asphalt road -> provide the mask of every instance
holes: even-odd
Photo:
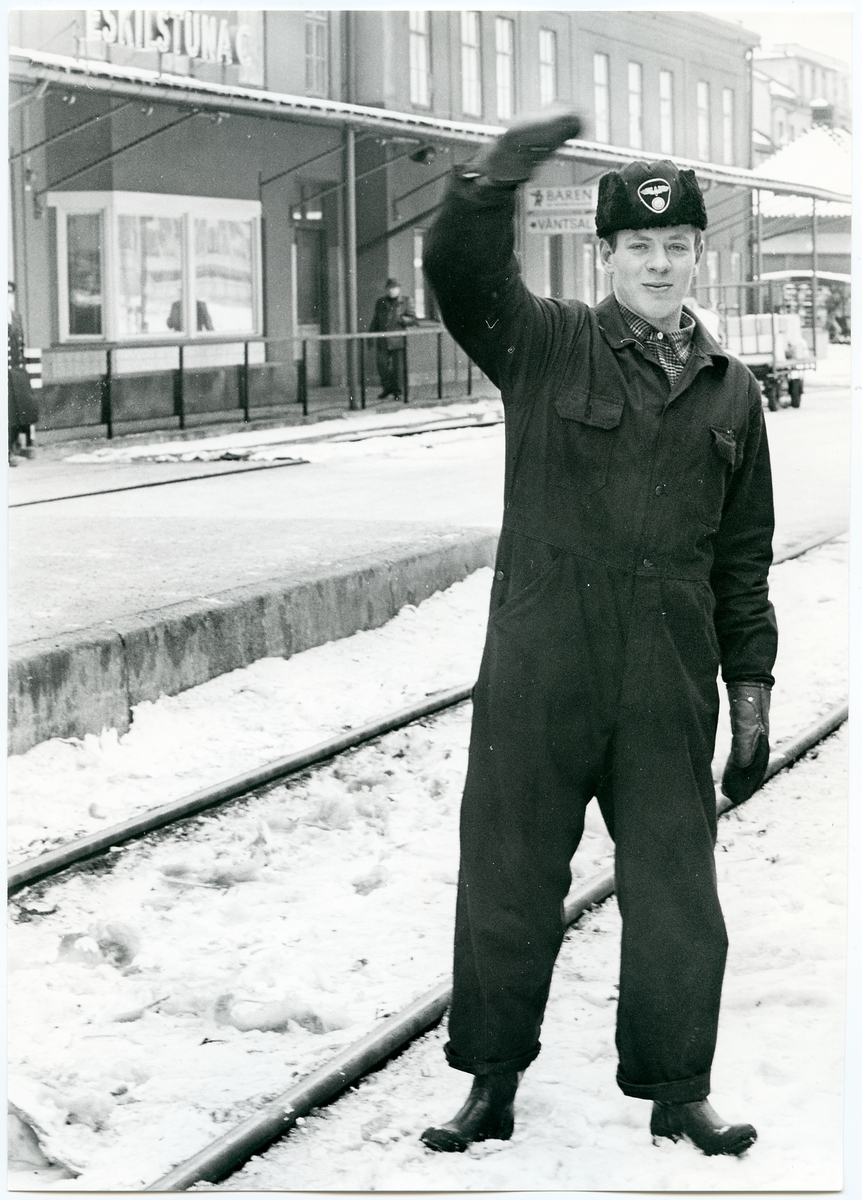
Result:
[[[500,427],[331,446],[331,457],[302,466],[205,478],[169,486],[80,498],[11,510],[9,521],[9,637],[13,644],[94,624],[112,617],[200,597],[234,587],[323,568],[465,528],[500,527],[504,436]],[[850,388],[809,387],[800,407],[767,414],[776,492],[776,551],[848,528],[849,518],[850,442]],[[31,462],[20,466],[10,484],[14,502],[19,474],[36,468],[54,488],[64,470],[81,486],[88,477],[112,487],[154,477],[153,464],[81,465]],[[188,475],[190,463],[159,464],[158,475]],[[32,496],[34,478],[26,484]]]

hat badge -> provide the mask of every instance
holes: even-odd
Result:
[[[640,200],[649,211],[658,214],[665,212],[670,203],[671,187],[668,181],[660,177],[655,177],[642,182],[637,189],[637,195]]]

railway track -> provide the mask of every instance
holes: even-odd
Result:
[[[451,999],[451,982],[446,978],[363,1038],[352,1044],[334,1058],[256,1113],[149,1185],[145,1191],[173,1192],[186,1190],[196,1183],[221,1181],[278,1138],[289,1132],[313,1110],[334,1102],[347,1088],[383,1065],[393,1055],[401,1051],[440,1021]],[[791,766],[847,721],[848,705],[842,702],[771,755],[764,782]],[[592,877],[567,899],[564,909],[565,925],[570,927],[587,911],[614,893],[614,873],[612,867]],[[735,807],[722,795],[716,808],[720,816]]]
[[[71,500],[198,481],[253,473],[298,465],[309,465],[307,460],[300,457],[292,457],[273,462],[248,462],[244,465],[216,471],[202,472],[163,479],[138,482],[66,493],[62,495],[16,501],[9,504],[10,509],[38,506]],[[306,437],[301,444],[358,442],[384,437],[407,437],[434,432],[467,429],[482,429],[502,424],[502,418],[472,419],[460,417],[407,425],[361,430]],[[226,452],[223,458],[211,460],[242,459],[242,454]]]
[[[395,730],[466,701],[471,694],[472,685],[464,684],[425,698],[402,709],[305,749],[262,765],[233,778],[144,812],[123,822],[107,827],[92,835],[74,840],[16,864],[7,870],[7,898],[26,888],[123,845],[218,806],[232,802],[259,788],[291,776]],[[826,537],[805,541],[775,557],[775,565],[795,559],[843,535],[843,530]]]
[[[311,1110],[332,1102],[348,1086],[375,1069],[439,1021],[448,1003],[449,981],[442,981],[396,1014],[383,1020],[371,1033],[351,1045],[206,1148],[148,1186],[151,1191],[182,1191],[197,1182],[219,1180],[237,1169],[241,1163],[294,1126]],[[415,705],[275,763],[151,812],[97,836],[101,845],[89,838],[49,853],[34,872],[37,860],[14,867],[9,882],[11,894],[105,852],[110,846],[128,843],[157,828],[163,828],[315,765],[398,728],[464,702],[472,689],[466,686],[430,697]],[[790,765],[847,718],[847,705],[841,703],[797,737],[779,747],[771,758],[768,778]],[[569,900],[565,911],[570,924],[613,892],[613,872],[605,871],[587,880]],[[777,561],[799,557],[831,538],[794,547]],[[137,822],[146,822],[146,827],[134,828]]]

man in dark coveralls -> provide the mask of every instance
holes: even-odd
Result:
[[[733,740],[722,788],[737,803],[761,784],[768,757],[768,706],[778,634],[767,590],[773,523],[771,477],[759,386],[746,368],[726,353],[682,306],[701,252],[707,215],[695,175],[668,162],[635,162],[600,179],[596,225],[613,294],[595,307],[535,297],[524,287],[513,252],[515,191],[537,165],[581,129],[575,114],[558,112],[515,125],[470,166],[457,168],[426,248],[425,265],[448,329],[502,392],[507,422],[505,502],[485,650],[476,687],[469,761],[461,814],[461,855],[447,1060],[475,1078],[468,1100],[452,1120],[421,1135],[434,1150],[459,1151],[480,1139],[511,1137],[517,1082],[540,1050],[539,1035],[553,967],[563,936],[562,906],[589,799],[596,796],[615,847],[616,891],[623,922],[617,1027],[618,1083],[624,1094],[652,1101],[652,1136],[688,1139],[708,1154],[741,1154],[756,1140],[754,1128],[724,1122],[707,1102],[727,944],[715,874],[716,803],[711,771],[718,711],[718,671],[729,689]]]

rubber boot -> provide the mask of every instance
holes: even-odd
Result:
[[[757,1138],[756,1130],[749,1124],[729,1125],[720,1118],[707,1100],[677,1104],[654,1102],[651,1119],[650,1128],[654,1143],[661,1137],[667,1137],[675,1142],[683,1138],[694,1145],[707,1155],[728,1154],[738,1155],[747,1151]]]
[[[440,1127],[430,1127],[422,1133],[421,1140],[429,1149],[446,1152],[463,1152],[472,1143],[490,1139],[509,1140],[514,1129],[514,1098],[520,1078],[518,1071],[504,1073],[476,1076],[466,1102],[453,1119]]]

